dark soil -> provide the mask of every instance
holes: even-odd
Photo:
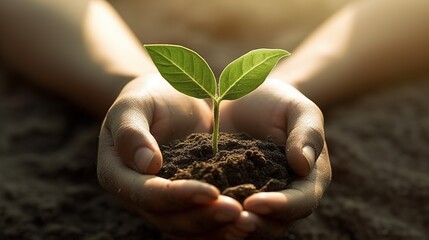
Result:
[[[294,175],[286,160],[285,151],[284,147],[278,146],[268,139],[267,141],[262,141],[252,138],[245,134],[235,134],[221,133],[219,140],[219,152],[213,156],[211,134],[203,133],[193,134],[183,140],[178,140],[162,147],[164,161],[164,165],[158,175],[172,180],[179,179],[196,179],[209,183],[218,187],[222,194],[232,197],[242,202],[253,193],[269,191],[278,191],[287,188]]]

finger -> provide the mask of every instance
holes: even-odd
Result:
[[[286,235],[291,225],[290,223],[282,222],[268,218],[263,217],[259,217],[259,219],[256,225],[256,230],[250,234],[248,238],[246,238],[246,240],[250,240],[273,239],[290,239],[286,237]]]
[[[317,205],[317,200],[313,197],[313,193],[307,193],[297,189],[290,189],[280,192],[267,192],[255,194],[255,196],[252,196],[245,205],[245,209],[253,212],[260,215],[286,222],[290,222],[295,220],[299,218],[303,218],[309,215],[312,211]],[[305,182],[300,182],[296,183],[302,188]],[[301,200],[301,204],[294,204]]]
[[[121,199],[136,207],[143,209],[150,212],[163,212],[176,211],[197,205],[206,204],[218,198],[219,194],[219,190],[209,184],[193,180],[172,181],[151,175],[143,175],[125,166],[116,154],[114,154],[115,150],[112,139],[107,130],[103,128],[100,135],[100,142],[98,158],[97,171],[100,183],[104,188]]]
[[[259,224],[257,215],[254,214],[247,211],[242,211],[239,218],[235,220],[235,222],[227,227],[226,230],[225,235],[225,239],[230,240],[239,240],[247,238],[250,234],[256,230],[256,225]]]
[[[121,160],[129,167],[141,173],[148,174],[154,174],[158,172],[162,165],[162,155],[155,139],[151,134],[149,130],[149,127],[152,116],[153,103],[150,97],[141,96],[138,101],[143,102],[138,104],[140,106],[146,106],[141,109],[136,109],[132,107],[136,103],[132,103],[130,99],[124,98],[118,98],[115,103],[109,111],[105,121],[105,126],[110,132],[113,139],[114,145]]]
[[[244,232],[250,233],[250,232],[254,231],[258,220],[256,215],[250,212],[246,211],[242,211],[240,215],[240,218],[237,219],[234,224],[234,227]]]
[[[241,214],[239,219],[235,221],[234,225],[228,226],[227,230],[225,235],[227,240],[232,240],[253,239],[257,240],[264,239],[280,239],[277,237],[284,235],[287,231],[290,225],[282,221],[278,221],[274,219],[266,218],[244,210]],[[230,230],[233,229],[233,231]]]
[[[164,214],[151,214],[146,218],[155,225],[160,226],[160,230],[172,236],[181,237],[191,237],[196,238],[198,237],[209,236],[208,233],[218,232],[217,235],[219,235],[218,231],[229,223],[231,223],[240,216],[241,208],[240,204],[231,198],[224,196],[219,196],[219,198],[207,205],[203,205],[190,209],[172,213]]]
[[[181,180],[171,181],[156,177],[147,180],[143,179],[139,181],[146,181],[141,183],[135,182],[135,188],[133,191],[134,195],[132,199],[134,203],[144,207],[143,209],[148,212],[156,214],[168,213],[186,210],[197,206],[209,204],[218,199],[220,194],[218,189],[209,184],[193,180]],[[228,202],[220,202],[229,207]]]
[[[331,179],[331,172],[327,150],[325,148],[311,173],[307,176],[293,181],[287,189],[279,192],[270,192],[258,193],[250,196],[244,203],[244,209],[257,214],[287,222],[291,222],[297,219],[307,217],[316,208],[326,188],[329,184]]]
[[[305,176],[309,174],[319,156],[323,149],[325,140],[323,115],[318,107],[313,103],[308,100],[296,105],[294,108],[289,108],[287,115],[288,122],[287,127],[288,137],[286,141],[286,156],[289,164],[296,173],[301,176]]]

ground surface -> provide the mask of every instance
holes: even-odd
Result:
[[[429,81],[415,81],[371,93],[353,102],[343,104],[326,113],[326,127],[333,169],[333,180],[320,206],[314,214],[298,223],[284,239],[335,239],[366,240],[370,239],[409,240],[428,240],[429,210],[429,117]],[[162,239],[160,234],[138,217],[125,211],[115,199],[101,189],[97,182],[95,169],[98,128],[99,124],[68,104],[27,85],[13,81],[2,73],[0,84],[0,239]]]

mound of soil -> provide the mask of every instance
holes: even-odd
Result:
[[[254,139],[244,133],[238,134],[221,133],[219,139],[219,152],[213,156],[211,134],[203,133],[196,133],[183,140],[177,140],[167,145],[162,146],[164,164],[158,175],[172,180],[181,179],[196,179],[209,183],[218,187],[222,194],[232,197],[242,202],[251,194],[263,191],[276,191],[285,189],[293,178],[293,173],[287,162],[285,154],[285,148],[275,145],[271,140],[263,141]]]

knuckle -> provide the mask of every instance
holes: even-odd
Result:
[[[313,147],[315,148],[316,152],[317,155],[321,154],[323,147],[324,147],[325,137],[324,131],[322,127],[318,126],[317,127],[313,126],[308,129],[308,131],[312,141]]]
[[[121,123],[118,127],[113,136],[114,140],[114,144],[119,148],[129,144],[125,144],[128,142],[127,139],[133,137],[131,136],[139,135],[141,130],[136,126],[127,124]]]

